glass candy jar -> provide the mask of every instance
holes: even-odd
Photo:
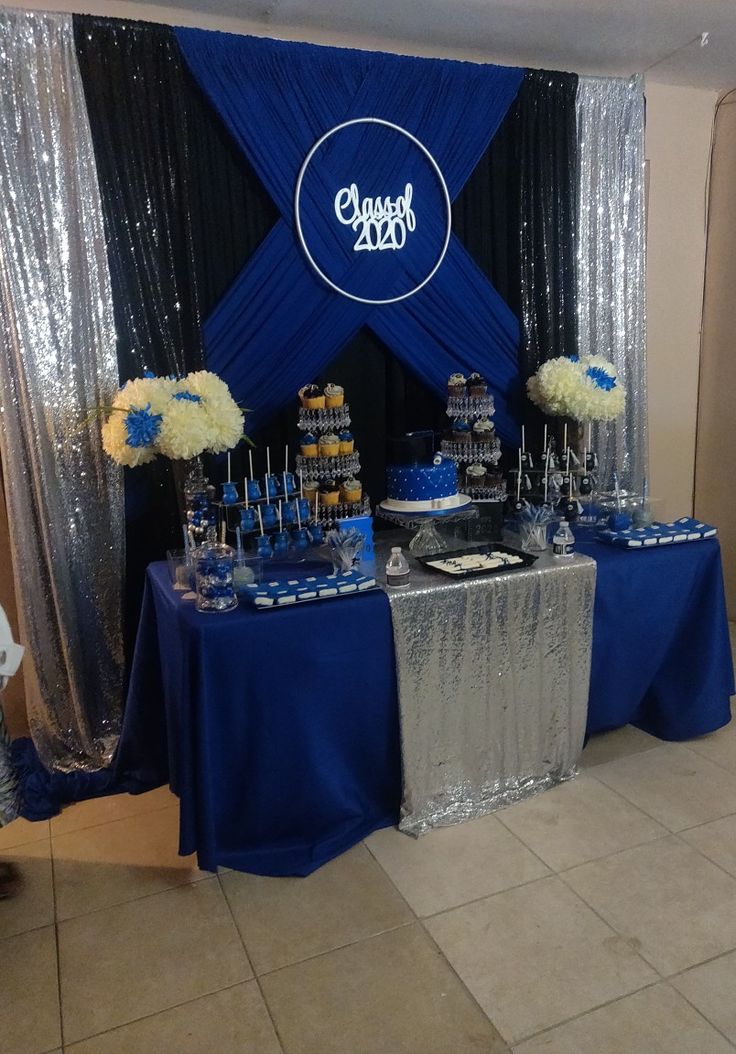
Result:
[[[234,589],[233,576],[234,552],[229,545],[208,541],[197,548],[194,555],[196,586],[196,607],[199,612],[223,612],[231,610],[237,606],[238,602]]]

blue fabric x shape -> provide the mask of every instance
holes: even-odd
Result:
[[[518,429],[508,402],[519,384],[518,321],[455,236],[437,273],[421,291],[397,303],[377,306],[358,303],[333,291],[313,272],[296,240],[294,229],[294,191],[299,169],[315,141],[331,128],[352,118],[377,117],[405,128],[428,148],[442,171],[452,200],[460,192],[515,96],[524,74],[522,69],[340,49],[180,28],[175,32],[191,70],[254,167],[282,215],[203,326],[208,365],[228,382],[235,396],[257,408],[249,424],[254,430],[324,368],[365,323],[438,394],[444,394],[449,373],[479,371],[487,377],[496,400],[496,427],[503,440],[518,443]],[[328,233],[325,251],[333,254],[338,271],[349,278],[353,269],[364,265],[359,254],[348,257]],[[393,255],[390,266],[411,276],[415,258],[409,252]],[[332,210],[332,195],[310,192],[309,208]],[[341,144],[333,143],[325,160],[339,169]],[[434,232],[427,225],[415,245]]]

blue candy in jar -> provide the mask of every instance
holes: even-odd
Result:
[[[256,524],[256,513],[254,508],[243,508],[240,512],[240,523],[241,531],[246,532],[251,532],[255,530]]]
[[[233,584],[233,551],[230,546],[211,542],[204,542],[195,552],[196,607],[199,612],[224,612],[233,609],[238,603]]]
[[[312,508],[308,499],[304,498],[298,498],[299,517],[304,521],[308,520],[312,513]]]
[[[285,492],[287,495],[294,494],[296,487],[295,478],[293,474],[289,472],[284,472],[281,477],[282,483],[285,488]]]
[[[259,481],[255,479],[251,479],[247,481],[247,492],[249,501],[257,501],[263,498]]]
[[[280,491],[278,478],[272,475],[266,477],[267,493],[267,497],[271,498],[279,495]]]
[[[297,520],[296,510],[294,502],[289,501],[282,505],[282,521],[286,524],[294,524]]]
[[[324,541],[324,531],[322,525],[318,523],[314,523],[309,527],[308,531],[313,545],[321,545]]]
[[[233,505],[237,503],[239,499],[238,496],[237,485],[233,482],[229,481],[221,484],[222,492],[222,501],[224,505]]]

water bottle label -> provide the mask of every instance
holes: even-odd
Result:
[[[558,556],[571,554],[573,551],[573,544],[571,543],[559,542],[553,541],[553,553]]]

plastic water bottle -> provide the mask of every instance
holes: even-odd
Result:
[[[571,557],[574,553],[575,538],[567,520],[562,519],[559,524],[552,540],[553,555],[560,558]]]
[[[409,585],[410,575],[410,566],[400,547],[392,547],[391,551],[391,555],[386,565],[386,574],[387,586],[395,588],[402,588]]]

